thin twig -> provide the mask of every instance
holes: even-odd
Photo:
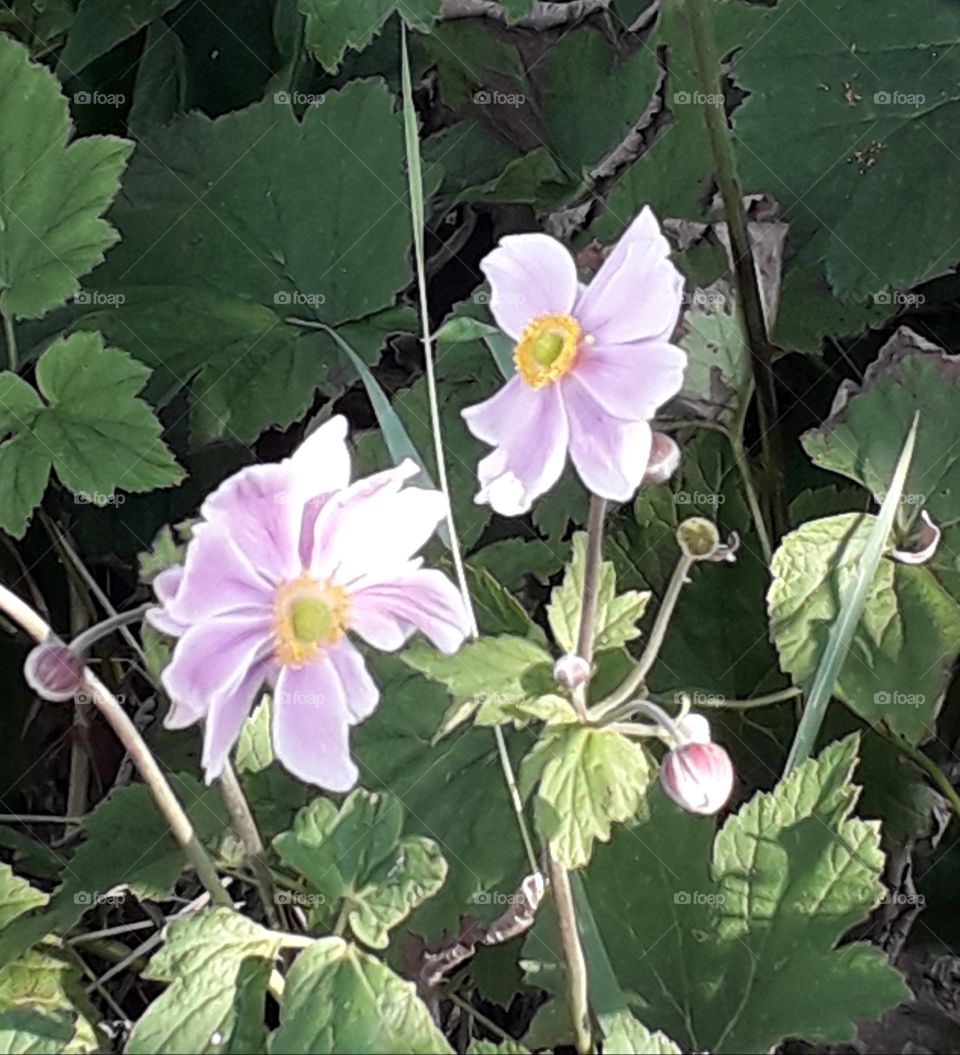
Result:
[[[645,648],[638,663],[620,686],[591,709],[591,717],[595,720],[601,719],[636,694],[643,687],[646,677],[657,658],[682,590],[694,561],[686,553],[681,553],[659,608]]]
[[[15,334],[14,323],[12,317],[4,314],[3,319],[4,334],[7,347],[9,368],[12,372],[16,373],[18,369],[18,354]]]

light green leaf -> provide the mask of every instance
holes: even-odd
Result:
[[[77,1049],[69,1046],[75,1032],[75,1021],[67,1011],[47,1012],[22,1006],[0,1011],[0,1054],[5,1055],[60,1055]]]
[[[785,1037],[799,1037],[820,1045],[851,1043],[857,1020],[878,1018],[888,1007],[908,998],[909,989],[881,951],[863,942],[843,942],[849,929],[869,915],[883,893],[879,825],[851,817],[858,789],[849,782],[856,758],[857,738],[831,744],[818,759],[804,762],[772,792],[756,795],[724,824],[715,839],[712,821],[680,812],[658,789],[651,793],[649,821],[617,834],[608,847],[598,847],[585,879],[598,926],[621,986],[634,995],[636,1014],[650,1030],[661,1030],[686,1050],[729,1055],[774,1050]],[[544,959],[535,928],[524,951],[532,960]]]
[[[406,919],[417,906],[435,894],[444,883],[448,867],[435,841],[421,836],[402,836],[404,813],[401,803],[392,795],[372,793],[359,788],[346,799],[339,812],[328,799],[317,799],[298,813],[292,830],[278,835],[273,842],[282,860],[302,874],[319,895],[316,916],[331,923],[343,911],[355,937],[373,948],[386,948],[390,930]]]
[[[401,655],[406,664],[447,686],[452,696],[460,698],[490,695],[496,693],[524,697],[538,691],[547,691],[553,686],[551,657],[542,646],[526,638],[505,635],[480,639],[467,643],[456,655],[448,656],[424,644],[413,645]]]
[[[643,616],[650,594],[630,591],[618,596],[616,592],[616,575],[614,566],[610,561],[601,562],[597,586],[597,603],[594,621],[593,651],[601,651],[616,648],[639,636],[640,631],[636,624]],[[581,532],[574,536],[572,559],[562,584],[553,591],[547,613],[556,642],[565,653],[575,653],[577,648],[582,606],[586,556],[587,535]]]
[[[532,721],[540,721],[548,725],[576,723],[579,719],[570,701],[563,697],[553,694],[547,694],[537,697],[527,697],[515,700],[496,695],[484,700],[477,711],[474,720],[477,726],[492,726],[511,722],[520,728]]]
[[[932,729],[950,674],[960,638],[960,611],[927,567],[897,564],[884,557],[871,584],[862,616],[842,666],[834,693],[869,723],[884,723],[916,744]],[[849,594],[875,517],[857,514],[843,514],[810,522],[785,537],[772,563],[773,582],[768,596],[771,636],[779,653],[782,666],[800,686],[808,688],[820,662],[842,599]]]
[[[60,1055],[78,1055],[102,1050],[94,1026],[98,1016],[85,997],[77,967],[33,948],[15,961],[4,964],[0,970],[0,1052],[40,1052],[53,1051]],[[54,1048],[47,1046],[52,1038],[57,1042]]]
[[[363,50],[380,31],[387,20],[398,9],[406,21],[416,28],[428,29],[439,10],[441,0],[299,0],[300,9],[306,16],[306,43],[323,66],[330,72],[336,70],[347,49]]]
[[[889,288],[906,289],[949,269],[959,255],[952,232],[960,221],[960,166],[951,142],[960,111],[960,55],[949,46],[960,37],[960,9],[942,0],[921,0],[911,7],[911,17],[878,17],[872,0],[781,0],[754,29],[733,68],[734,79],[749,94],[734,116],[735,135],[745,144],[738,157],[745,190],[771,192],[791,218],[790,243],[799,259],[821,260],[834,292],[863,300],[883,294]]]
[[[149,134],[125,178],[123,197],[111,214],[123,236],[86,296],[91,312],[80,321],[84,327],[100,329],[156,369],[152,389],[158,401],[169,400],[189,380],[193,397],[193,427],[203,437],[233,436],[249,442],[268,424],[288,425],[307,411],[319,386],[331,394],[354,382],[355,372],[327,333],[291,320],[334,326],[366,362],[374,362],[387,333],[409,328],[410,315],[392,312],[396,294],[410,283],[409,223],[401,204],[406,196],[401,122],[392,93],[381,80],[359,80],[315,98],[298,121],[288,95],[274,92],[259,104],[212,119],[195,112]],[[323,178],[303,179],[304,172],[323,173]]]
[[[15,919],[23,914],[46,904],[49,899],[48,895],[32,887],[29,882],[14,874],[10,866],[0,862],[0,929],[4,928]]]
[[[607,729],[559,727],[548,731],[523,761],[520,774],[521,789],[526,797],[536,785],[535,813],[538,830],[549,842],[552,853],[568,868],[580,868],[589,862],[595,840],[609,840],[613,823],[626,821],[636,816],[643,805],[651,773],[647,755],[640,745],[619,733]]]
[[[7,500],[0,509],[0,523],[14,535],[22,535],[33,509],[43,495],[51,467],[83,503],[107,504],[117,489],[138,493],[178,483],[184,475],[160,437],[162,427],[150,407],[137,395],[147,382],[150,370],[117,348],[105,348],[98,333],[78,333],[52,344],[40,357],[35,375],[46,405],[26,383],[10,372],[0,373],[0,435],[6,433],[7,441],[0,446],[0,465],[7,467],[0,493]]]
[[[401,979],[383,964],[339,938],[325,938],[310,946],[298,957],[288,975],[279,1029],[271,1036],[269,1048],[274,1055],[310,1055],[315,1052],[348,1055],[407,1055],[411,1052],[444,1055],[452,1051],[417,995],[413,983]]]
[[[0,179],[0,315],[35,318],[66,301],[78,288],[78,279],[100,263],[107,248],[117,240],[117,232],[101,217],[117,193],[120,176],[132,144],[114,136],[92,136],[68,142],[73,132],[66,101],[55,78],[46,68],[32,63],[27,50],[8,36],[0,36],[0,125],[4,130],[4,159]]]
[[[143,976],[150,980],[171,983],[147,1009],[133,1028],[126,1050],[131,1055],[159,1055],[176,1050],[204,1055],[222,1052],[241,1054],[263,1052],[266,1033],[264,1022],[266,986],[280,946],[277,938],[254,922],[227,908],[217,908],[171,923],[162,949],[152,958]]]
[[[604,1047],[604,1055],[680,1055],[681,1049],[661,1032],[651,1032],[631,1015],[627,1012],[621,1012],[615,1016],[613,1023],[605,1038]]]

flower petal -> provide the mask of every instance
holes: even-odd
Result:
[[[389,582],[368,584],[350,596],[350,627],[373,646],[385,651],[395,651],[404,644],[415,630],[419,630],[442,651],[451,654],[457,651],[470,631],[470,623],[459,592],[442,572],[431,569],[415,569]]]
[[[518,412],[498,438],[499,446],[478,464],[480,489],[476,498],[477,503],[488,503],[501,515],[520,515],[527,512],[536,498],[547,491],[560,478],[566,459],[568,425],[558,384],[551,384],[539,390],[529,389],[530,396],[515,399],[514,406]]]
[[[380,698],[380,692],[368,671],[363,657],[355,646],[345,639],[336,647],[328,651],[327,657],[334,666],[341,681],[344,698],[352,722],[359,722],[370,716],[376,708]]]
[[[170,620],[181,625],[195,624],[214,616],[236,611],[260,611],[266,615],[272,608],[274,591],[271,585],[263,579],[233,541],[226,525],[217,523],[199,525],[187,549],[183,572],[177,592],[165,606],[165,613]]]
[[[483,402],[463,409],[461,414],[474,436],[491,445],[498,445],[509,435],[518,422],[536,413],[541,392],[532,388],[518,375],[514,375],[495,395]]]
[[[598,404],[584,387],[572,379],[571,383],[564,386],[563,396],[570,424],[570,455],[581,478],[589,490],[603,498],[620,502],[629,500],[640,486],[648,464],[652,440],[651,428],[646,421],[627,421],[611,416]]]
[[[273,745],[276,756],[289,771],[301,779],[334,792],[346,792],[354,786],[359,774],[349,752],[349,716],[343,697],[342,682],[335,666],[325,658],[298,668],[284,667],[278,676],[274,694]]]
[[[347,485],[350,470],[349,457],[345,442],[347,424],[343,417],[337,415],[310,435],[290,458],[276,464],[250,466],[232,476],[207,498],[200,511],[207,521],[225,525],[241,551],[255,561],[257,567],[274,582],[296,577],[304,565],[300,550],[301,532],[306,506],[314,497],[327,495]]]
[[[683,278],[669,259],[670,246],[660,231],[656,218],[649,208],[645,208],[622,237],[576,304],[575,314],[584,332],[595,336],[599,345],[621,344],[639,340],[667,340],[675,329],[682,305]]]
[[[528,323],[538,317],[551,314],[571,314],[578,290],[576,265],[572,256],[559,242],[545,234],[533,233],[503,237],[498,246],[479,264],[491,287],[490,309],[497,323],[507,335],[517,340]]]
[[[364,577],[377,577],[390,573],[407,562],[427,541],[446,512],[446,504],[441,492],[413,487],[402,488],[404,481],[419,471],[414,462],[407,460],[399,466],[359,481],[331,499],[321,511],[316,524],[314,550],[310,570],[313,575],[346,586]]]
[[[650,420],[658,409],[676,394],[682,386],[687,357],[681,348],[667,343],[641,342],[632,344],[584,347],[578,357],[573,372],[564,384],[573,383],[573,376],[588,390],[598,404],[610,415],[628,420]]]
[[[239,738],[244,724],[250,713],[259,691],[269,673],[272,663],[262,662],[252,665],[239,680],[212,700],[206,716],[202,758],[206,781],[209,785],[220,775],[232,748]]]
[[[174,703],[174,709],[168,717],[167,727],[184,727],[207,713],[214,697],[224,693],[243,680],[249,670],[269,653],[271,641],[271,622],[262,616],[246,614],[221,617],[190,627],[177,643],[171,661],[162,673],[163,685]]]

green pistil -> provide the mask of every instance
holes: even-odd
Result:
[[[543,368],[550,368],[564,349],[564,336],[556,331],[547,331],[533,340],[531,347],[531,355],[535,362]]]
[[[292,604],[290,614],[292,631],[298,641],[305,644],[315,644],[327,640],[336,628],[336,618],[329,605],[317,598],[310,597],[297,600]]]

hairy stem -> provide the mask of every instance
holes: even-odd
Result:
[[[578,929],[568,870],[550,853],[548,857],[551,885],[564,958],[573,1029],[577,1051],[582,1055],[588,1055],[593,1049],[589,1016],[587,967]]]
[[[681,553],[660,605],[645,648],[637,664],[621,685],[591,710],[591,717],[595,720],[602,719],[616,708],[625,703],[644,686],[646,678],[658,655],[687,577],[694,562],[686,553]]]
[[[707,135],[714,158],[717,180],[728,228],[738,296],[737,303],[748,341],[756,386],[762,447],[767,476],[768,497],[774,538],[779,539],[786,529],[787,523],[782,441],[779,428],[772,352],[742,199],[742,190],[737,170],[733,139],[724,108],[720,61],[716,46],[707,0],[685,0],[685,4],[701,90],[706,101],[703,107]]]
[[[254,816],[231,763],[226,761],[220,779],[221,793],[234,826],[244,846],[249,864],[254,874],[266,916],[272,928],[282,926],[276,898],[274,880],[266,858],[265,849]]]
[[[884,733],[885,737],[915,765],[922,772],[929,777],[932,782],[948,801],[956,817],[960,818],[960,796],[946,775],[937,763],[916,747],[897,735],[890,733]]]
[[[159,766],[136,727],[117,700],[89,668],[84,670],[84,686],[92,701],[109,724],[136,766],[175,838],[189,859],[203,885],[215,903],[232,908],[232,902],[221,884],[215,866],[196,834],[188,817]],[[0,609],[39,644],[52,636],[51,628],[33,609],[4,586],[0,584]]]
[[[577,654],[586,661],[588,665],[592,663],[599,576],[602,560],[602,546],[604,519],[607,505],[605,499],[592,494],[589,507],[581,616],[578,634]],[[577,687],[573,694],[574,706],[582,719],[587,719],[586,696],[588,683]]]

